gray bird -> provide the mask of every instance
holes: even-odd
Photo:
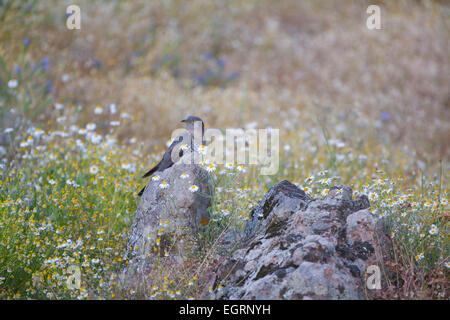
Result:
[[[188,116],[188,117],[180,122],[187,124],[188,135],[181,135],[174,140],[164,154],[160,162],[146,173],[143,176],[143,178],[150,176],[156,172],[161,172],[170,167],[175,163],[172,158],[172,154],[175,148],[179,149],[178,160],[182,157],[184,153],[181,147],[182,142],[187,145],[192,152],[194,149],[194,137],[201,137],[201,142],[204,146],[205,143],[204,138],[204,124],[203,120],[198,117],[194,116]],[[144,193],[145,187],[138,194],[139,198]],[[201,124],[201,133],[199,130]]]

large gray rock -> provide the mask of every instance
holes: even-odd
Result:
[[[365,195],[352,200],[352,189],[343,185],[331,188],[328,195],[323,199],[314,200],[288,181],[281,181],[268,192],[261,203],[252,211],[250,219],[245,229],[245,240],[240,249],[236,250],[231,257],[225,260],[216,272],[215,284],[223,283],[223,290],[214,298],[225,299],[364,299],[364,273],[369,265],[378,265],[382,270],[383,258],[388,241],[382,223],[368,211],[369,201]]]
[[[141,198],[130,230],[127,251],[128,263],[123,273],[124,284],[126,288],[131,288],[135,290],[147,290],[146,286],[151,282],[151,274],[156,258],[158,262],[173,266],[177,264],[181,267],[185,260],[185,246],[195,244],[196,237],[201,228],[204,228],[209,220],[208,208],[211,200],[213,191],[207,171],[198,165],[186,164],[177,164],[161,172],[155,173],[160,177],[157,181],[150,179]],[[161,256],[168,252],[170,256],[158,260],[158,254],[154,254],[156,247]],[[189,189],[194,184],[198,189],[195,193]],[[168,183],[168,188],[160,188],[163,182]]]

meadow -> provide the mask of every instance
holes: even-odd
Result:
[[[368,1],[231,0],[155,1],[78,1],[81,11],[81,30],[69,30],[66,26],[68,1],[0,0],[0,299],[197,299],[206,291],[213,295],[221,286],[206,288],[201,272],[214,262],[215,241],[230,226],[243,227],[252,207],[257,204],[272,185],[285,178],[313,197],[324,197],[332,185],[345,184],[352,188],[354,195],[367,194],[373,214],[386,221],[393,244],[391,263],[386,267],[396,275],[378,295],[379,299],[448,299],[449,247],[448,161],[450,153],[450,19],[450,6],[444,1],[375,1],[382,9],[382,30],[369,30],[366,26]],[[216,182],[209,233],[200,235],[209,245],[195,253],[184,270],[156,270],[154,288],[143,296],[121,290],[120,272],[126,264],[127,235],[139,200],[137,194],[147,181],[139,177],[160,160],[173,130],[180,127],[180,120],[191,114],[201,117],[210,128],[280,128],[280,166],[276,175],[260,176],[258,167],[244,164],[214,165],[208,168]],[[81,288],[67,287],[70,265],[81,267]]]

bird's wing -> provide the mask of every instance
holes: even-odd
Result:
[[[143,175],[143,178],[147,177],[158,171],[162,171],[172,166],[174,163],[171,156],[173,149],[183,141],[183,136],[180,136],[176,139],[175,139],[169,147],[164,154],[162,159],[161,160],[158,164]],[[183,155],[183,151],[181,148],[179,156],[181,157]]]

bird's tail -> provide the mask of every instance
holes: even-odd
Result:
[[[152,175],[158,168],[159,164],[158,162],[158,165],[157,165],[142,176],[142,178],[145,178]]]
[[[142,189],[141,190],[138,194],[139,197],[141,197],[144,192],[146,187],[145,187]]]

